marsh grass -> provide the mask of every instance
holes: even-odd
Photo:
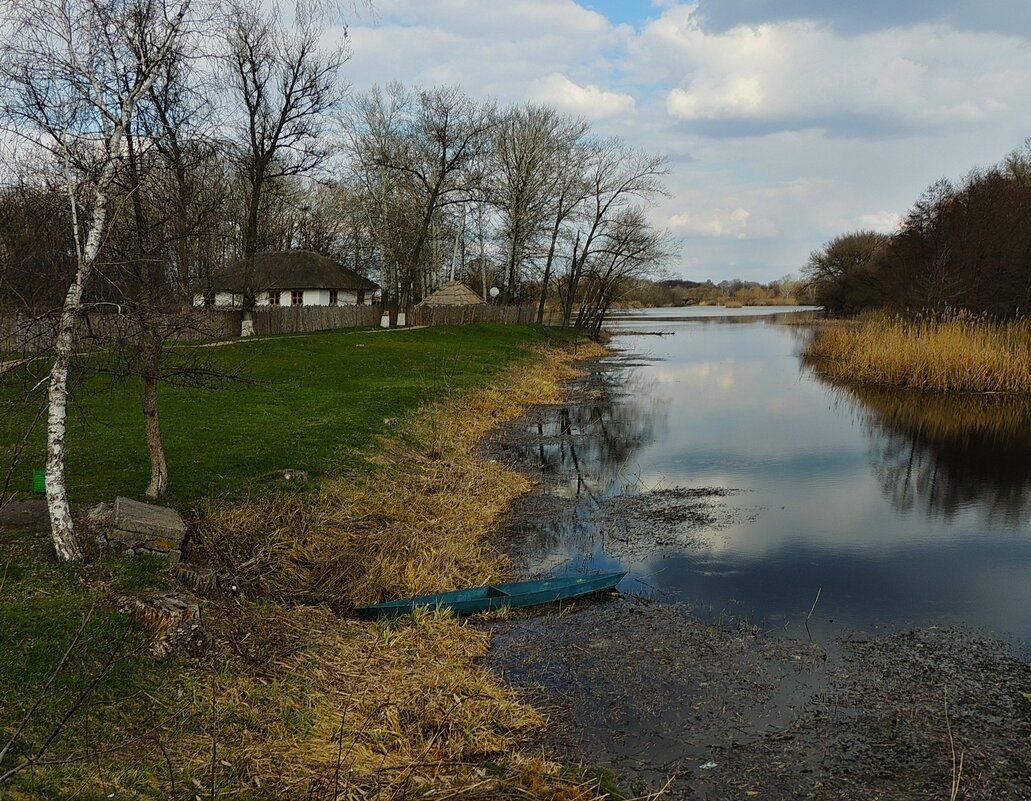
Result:
[[[998,322],[964,313],[908,318],[879,313],[862,317],[856,325],[828,327],[820,331],[805,349],[804,358],[819,374],[832,380],[857,384],[882,385],[941,392],[990,393],[1031,393],[1031,321],[1024,319],[1008,322]]]

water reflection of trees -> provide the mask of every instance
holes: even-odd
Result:
[[[994,395],[961,396],[891,391],[872,388],[838,388],[840,395],[861,412],[872,445],[873,469],[886,495],[897,510],[923,509],[928,514],[948,521],[965,508],[980,508],[987,522],[1015,525],[1027,520],[1031,498],[1031,398]]]
[[[595,516],[600,498],[634,482],[634,457],[641,447],[653,441],[667,427],[669,402],[656,398],[651,390],[653,385],[643,379],[637,370],[601,366],[586,382],[576,401],[565,405],[540,409],[523,434],[514,438],[507,444],[524,464],[539,469],[546,477],[545,488],[547,497],[535,497],[527,514],[516,513],[509,523],[519,534],[509,543],[519,562],[531,561],[575,543],[575,550],[586,555],[593,553],[600,532]]]
[[[627,469],[634,455],[642,446],[654,440],[657,429],[667,425],[668,401],[654,398],[649,383],[643,380],[637,371],[621,369],[602,369],[590,379],[586,392],[587,398],[571,404],[543,410],[536,420],[536,438],[533,446],[535,467],[559,480],[566,478],[571,495],[593,495],[605,492]]]

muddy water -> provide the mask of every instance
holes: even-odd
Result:
[[[1031,641],[1031,403],[1001,398],[935,398],[829,386],[803,366],[798,355],[809,329],[737,310],[721,320],[654,309],[614,323],[616,355],[590,367],[563,406],[542,408],[500,432],[490,452],[539,479],[539,488],[516,504],[500,539],[527,577],[625,568],[622,596],[489,624],[495,635],[488,666],[531,693],[553,716],[543,745],[567,761],[611,769],[626,789],[658,789],[672,779],[669,798],[902,799],[949,797],[955,777],[951,748],[966,756],[961,796],[968,799],[1031,798],[1031,668],[1024,645]]]
[[[623,351],[597,379],[604,389],[585,401],[537,414],[514,445],[520,459],[554,478],[549,493],[575,500],[561,515],[518,521],[525,538],[516,555],[529,574],[626,568],[625,592],[685,602],[710,619],[732,616],[793,629],[807,620],[813,633],[828,639],[847,629],[866,631],[947,623],[986,628],[1000,636],[1031,643],[1031,403],[997,398],[950,399],[842,389],[825,384],[801,365],[798,353],[807,330],[729,309],[733,320],[680,318],[664,308],[626,317],[615,323],[613,346]]]

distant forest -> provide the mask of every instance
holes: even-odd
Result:
[[[842,234],[812,253],[803,274],[816,301],[835,314],[853,314],[869,308],[885,308],[898,311],[939,313],[962,310],[1005,320],[1026,315],[1031,301],[1031,139],[1024,146],[990,168],[973,170],[957,183],[939,179],[924,191],[893,235],[864,230]]]
[[[617,304],[624,307],[662,307],[696,305],[722,305],[739,306],[762,305],[793,305],[810,302],[804,283],[790,274],[780,279],[766,283],[736,279],[725,280],[715,283],[710,280],[700,282],[683,279],[650,280],[640,279],[627,287]]]

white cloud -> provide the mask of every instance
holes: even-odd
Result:
[[[772,279],[802,267],[809,252],[836,235],[862,226],[887,231],[927,185],[941,176],[957,178],[974,166],[995,162],[1031,132],[1031,46],[1015,36],[939,25],[863,26],[861,35],[815,20],[764,23],[715,31],[700,22],[692,7],[669,0],[654,0],[638,29],[616,24],[571,0],[515,0],[502,4],[470,0],[376,0],[377,19],[352,25],[349,38],[354,55],[343,71],[357,91],[393,80],[422,85],[443,82],[458,84],[472,96],[512,103],[538,99],[593,118],[598,135],[619,135],[635,146],[671,156],[674,172],[666,179],[671,194],[650,211],[656,225],[675,227],[685,242],[685,254],[673,270],[688,277]]]
[[[888,29],[848,38],[817,22],[798,21],[737,27],[717,34],[707,31],[697,17],[695,7],[680,5],[648,24],[629,48],[632,71],[641,79],[673,84],[665,96],[665,109],[670,116],[685,121],[739,120],[769,122],[771,128],[854,126],[857,120],[888,129],[980,123],[1031,100],[1025,77],[1031,69],[1031,55],[1021,39],[997,34],[965,32],[942,26],[923,25]]]
[[[349,79],[358,89],[395,80],[421,85],[444,83],[459,85],[476,96],[490,96],[505,102],[526,101],[530,84],[558,71],[581,84],[598,82],[593,76],[610,74],[611,66],[606,52],[622,48],[631,31],[625,26],[614,26],[605,17],[570,0],[512,0],[503,4],[484,3],[477,0],[386,0],[376,3],[377,21],[364,20],[350,27],[348,37],[353,55],[345,70]]]
[[[561,73],[555,72],[530,84],[528,95],[530,99],[555,106],[562,110],[594,120],[627,114],[634,110],[635,102],[632,95],[605,90],[595,85],[581,85],[574,82]]]
[[[685,212],[669,217],[669,226],[675,230],[702,236],[717,237],[733,237],[739,239],[746,239],[746,231],[751,214],[748,210],[742,207],[738,207],[728,212],[718,209],[704,215],[695,215]]]
[[[885,233],[894,233],[899,227],[902,219],[901,215],[895,212],[885,211],[879,211],[865,214],[860,216],[860,222],[863,228]]]

